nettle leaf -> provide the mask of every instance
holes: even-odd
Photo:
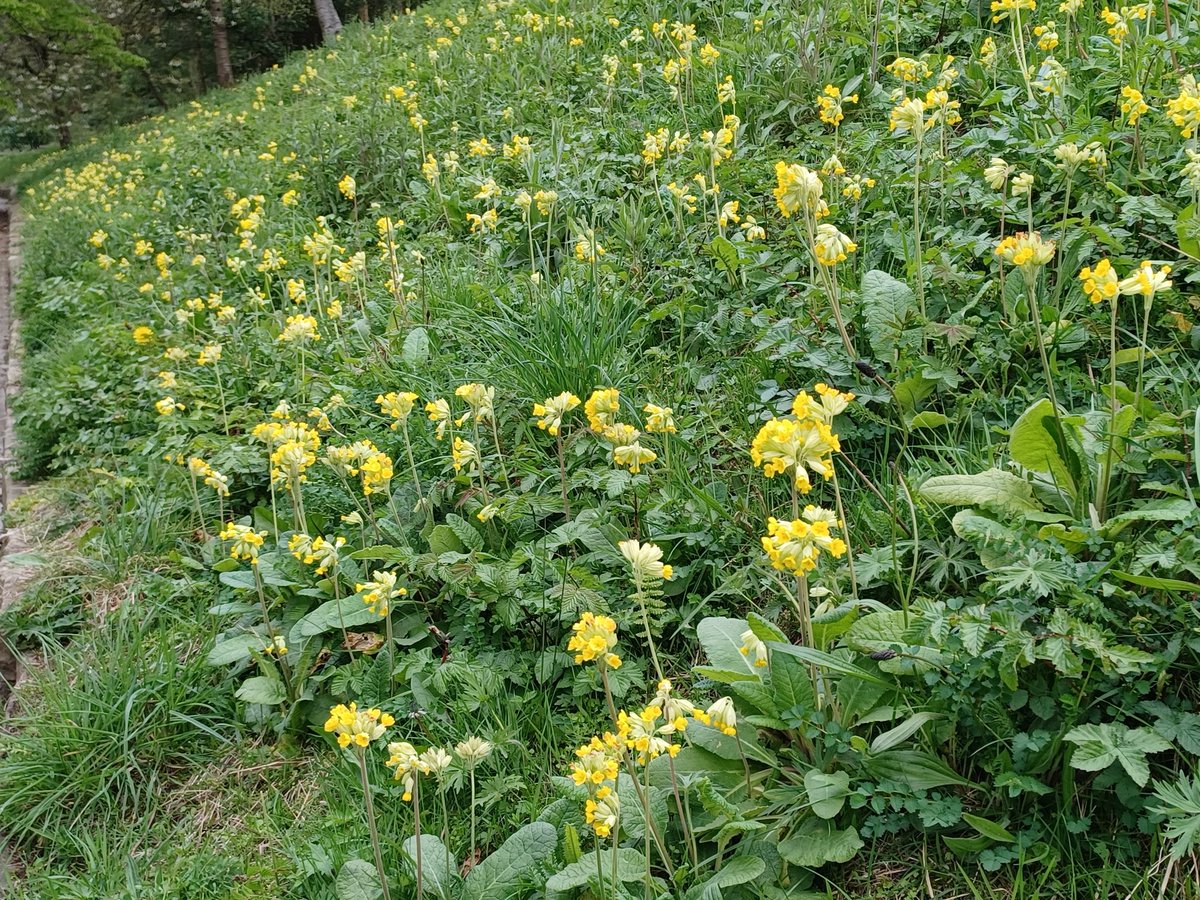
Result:
[[[495,852],[471,869],[461,892],[461,900],[507,900],[518,895],[525,880],[533,876],[538,865],[553,854],[557,845],[557,833],[553,826],[544,822],[533,822],[523,827],[505,841]]]
[[[1004,515],[1018,517],[1025,513],[1040,511],[1042,506],[1034,498],[1032,486],[1023,479],[1010,472],[998,469],[990,469],[980,473],[937,476],[928,479],[918,488],[918,493],[927,500],[948,505],[967,506],[982,506]]]
[[[483,538],[479,531],[466,520],[455,514],[451,513],[446,515],[446,524],[454,533],[462,543],[466,549],[474,551],[481,551],[484,546]]]
[[[1071,766],[1084,771],[1101,771],[1117,761],[1135,783],[1142,787],[1148,782],[1150,773],[1147,755],[1171,749],[1171,743],[1150,727],[1131,728],[1115,722],[1101,725],[1088,724],[1075,727],[1064,736],[1064,740],[1077,745],[1071,757]]]

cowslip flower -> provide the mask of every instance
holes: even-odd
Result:
[[[1200,88],[1194,75],[1187,75],[1181,79],[1179,95],[1167,102],[1166,115],[1180,130],[1182,138],[1191,138],[1195,136],[1200,125]]]
[[[789,217],[799,211],[804,210],[820,217],[824,203],[823,198],[823,185],[817,173],[800,164],[789,164],[779,160],[775,166],[777,185],[773,192],[779,210],[785,217]]]
[[[372,579],[364,583],[355,584],[355,591],[362,594],[363,601],[373,613],[385,617],[389,611],[389,600],[408,595],[407,588],[396,587],[397,576],[394,571],[375,570],[372,574]]]
[[[177,411],[181,411],[186,409],[185,405],[176,401],[173,397],[168,396],[161,399],[155,403],[155,407],[159,414],[163,416],[168,416],[173,414]]]
[[[574,663],[596,662],[600,667],[619,668],[622,661],[614,651],[617,641],[615,621],[607,616],[584,612],[579,621],[572,626],[572,636],[569,640],[567,649],[574,654]]]
[[[634,474],[639,473],[642,466],[655,461],[657,457],[656,453],[640,444],[640,431],[632,426],[622,423],[616,423],[605,430],[603,437],[612,444],[612,458],[615,464],[626,467]]]
[[[663,716],[662,708],[652,704],[632,716],[623,710],[618,714],[618,730],[628,749],[637,752],[635,759],[639,765],[645,765],[665,752],[673,758],[679,752],[680,746],[664,738],[663,735],[672,736],[677,732],[672,722],[659,723]]]
[[[766,645],[753,631],[748,629],[740,635],[742,645],[739,649],[740,653],[753,661],[753,665],[758,668],[765,667],[768,663],[768,650]]]
[[[655,697],[653,703],[662,709],[666,720],[672,724],[677,732],[685,732],[687,725],[687,717],[693,717],[696,711],[694,705],[689,701],[673,693],[673,685],[669,679],[664,679],[658,683]]]
[[[593,229],[587,228],[578,235],[574,248],[574,257],[581,262],[594,263],[607,252],[598,241]]]
[[[819,264],[830,267],[845,261],[849,254],[857,250],[856,243],[830,223],[821,223],[817,227],[813,250]]]
[[[1054,258],[1055,242],[1043,240],[1038,232],[1019,232],[1000,241],[995,250],[995,254],[1000,260],[1020,268],[1027,284],[1031,285],[1036,280],[1037,270],[1049,263]]]
[[[469,475],[473,473],[479,462],[479,456],[476,446],[471,442],[460,437],[456,436],[453,441],[452,452],[452,464],[455,471],[459,472],[466,468]]]
[[[846,553],[847,547],[843,540],[832,535],[831,526],[841,526],[834,513],[828,510],[810,505],[805,508],[800,519],[789,521],[780,521],[773,517],[768,519],[768,534],[761,539],[763,548],[775,569],[799,575],[803,575],[814,570],[822,551],[837,559]]]
[[[1136,126],[1141,116],[1149,111],[1150,107],[1145,101],[1142,92],[1129,85],[1124,85],[1121,90],[1122,100],[1120,106],[1121,112],[1127,119],[1129,126]]]
[[[619,410],[619,400],[620,392],[613,388],[596,389],[589,397],[585,404],[585,413],[588,419],[590,429],[595,432],[601,433],[616,423],[616,416]]]
[[[406,421],[413,409],[418,396],[415,392],[393,392],[376,396],[376,402],[380,407],[382,414],[392,417],[391,429],[395,430]]]
[[[234,559],[244,559],[250,561],[252,565],[256,565],[261,547],[267,534],[266,531],[256,531],[250,526],[229,522],[225,526],[219,535],[220,540],[233,542],[230,551],[230,557]]]
[[[312,316],[300,314],[287,317],[285,327],[278,336],[277,341],[282,342],[296,342],[301,344],[311,341],[315,342],[321,340],[321,336],[317,329],[317,320]]]
[[[474,736],[469,737],[455,745],[455,753],[470,770],[490,756],[493,751],[493,745],[489,742]]]
[[[907,57],[898,57],[885,67],[887,72],[900,81],[907,83],[930,77],[932,73],[927,64],[920,60]]]
[[[562,421],[565,415],[579,406],[581,402],[577,396],[569,392],[563,392],[556,396],[546,399],[541,403],[534,403],[531,413],[538,418],[537,424],[539,428],[546,431],[552,436],[558,436],[562,426]]]
[[[889,131],[911,135],[918,144],[922,139],[926,129],[932,125],[932,121],[925,118],[926,103],[918,98],[907,98],[892,108],[889,118]]]
[[[727,696],[719,699],[704,711],[697,710],[694,717],[699,721],[716,729],[729,736],[737,736],[737,717],[731,698]]]
[[[993,14],[992,21],[995,24],[1024,9],[1031,11],[1036,10],[1036,0],[992,0],[990,7]]]
[[[598,838],[605,838],[609,836],[617,825],[620,813],[619,796],[607,785],[598,790],[594,799],[590,798],[585,803],[585,820],[592,828]]]
[[[1156,272],[1149,261],[1143,261],[1137,270],[1126,278],[1121,280],[1118,285],[1119,293],[1124,296],[1143,296],[1148,304],[1156,294],[1171,289],[1172,283],[1167,277],[1172,271],[1170,266],[1163,266]]]
[[[390,714],[382,712],[379,708],[359,709],[354,701],[348,705],[338,704],[330,709],[329,717],[324,725],[324,732],[336,734],[339,747],[346,748],[352,745],[356,748],[365,748],[385,734],[387,728],[396,722]]]
[[[673,434],[677,431],[673,417],[673,411],[671,407],[659,406],[647,403],[643,410],[646,416],[646,431],[650,433],[668,433]]]
[[[576,759],[572,762],[570,776],[577,786],[587,786],[591,791],[608,781],[615,782],[619,773],[618,754],[619,742],[615,735],[606,734],[604,740],[594,736],[590,741],[575,750]]]
[[[451,414],[448,402],[443,397],[427,402],[424,407],[430,421],[437,424],[435,438],[440,441],[444,439],[445,433],[451,419]]]
[[[671,565],[662,563],[663,551],[657,545],[650,543],[642,543],[635,539],[628,539],[618,543],[618,548],[625,559],[629,562],[635,584],[639,590],[647,583],[656,583],[663,580],[670,580],[673,576],[673,569]]]
[[[1091,303],[1097,304],[1106,299],[1111,300],[1115,299],[1118,294],[1118,275],[1108,259],[1102,259],[1093,267],[1084,267],[1079,274],[1079,278],[1083,283],[1083,289]]]
[[[393,775],[394,779],[402,782],[404,790],[402,797],[403,801],[408,802],[412,800],[418,777],[422,774],[428,774],[420,755],[412,744],[407,742],[393,742],[388,744],[389,757],[385,764],[394,770]]]
[[[840,442],[826,422],[811,418],[800,420],[773,418],[764,424],[752,442],[751,457],[755,466],[761,466],[766,477],[792,472],[796,488],[802,493],[808,493],[812,488],[812,472],[828,480],[833,474],[832,454],[840,451]]]
[[[858,104],[858,94],[843,95],[841,88],[828,83],[817,100],[818,114],[820,121],[836,129],[844,119],[844,104],[849,103]]]
[[[491,421],[494,417],[494,387],[476,383],[471,383],[458,386],[455,391],[455,396],[465,401],[470,411],[456,420],[456,425],[461,425],[471,416],[475,422]]]

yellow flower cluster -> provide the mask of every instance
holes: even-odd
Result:
[[[815,569],[822,551],[837,559],[846,553],[847,547],[844,541],[833,536],[831,527],[843,527],[832,511],[810,505],[803,510],[801,520],[781,521],[773,517],[768,519],[768,534],[762,538],[762,545],[774,568],[797,575],[805,574]]]
[[[321,536],[313,538],[303,533],[296,533],[289,539],[288,548],[294,557],[307,565],[315,565],[315,574],[322,575],[338,564],[339,558],[338,552],[346,544],[346,538],[339,536],[330,541]]]
[[[231,558],[248,560],[252,565],[257,565],[258,557],[266,536],[266,531],[256,531],[250,526],[230,522],[225,525],[219,535],[220,540],[232,542],[230,553]]]
[[[539,428],[546,431],[552,436],[558,436],[562,426],[562,421],[566,414],[578,407],[581,402],[579,398],[570,392],[563,392],[556,396],[548,398],[541,403],[533,403],[532,414],[538,418],[537,424]]]
[[[206,486],[211,487],[219,497],[228,497],[230,493],[228,478],[199,457],[192,456],[187,461],[187,466],[191,475],[195,478],[200,478]]]
[[[1180,130],[1182,137],[1190,139],[1195,136],[1200,125],[1200,90],[1194,75],[1185,75],[1181,81],[1180,94],[1168,101],[1166,111],[1167,116]]]
[[[820,121],[836,129],[844,119],[844,105],[848,103],[857,104],[859,99],[858,94],[843,95],[841,88],[831,84],[827,84],[817,99],[818,113]]]
[[[354,701],[347,705],[339,704],[331,708],[328,718],[324,725],[324,732],[336,734],[339,747],[346,748],[352,746],[358,749],[365,748],[385,734],[387,728],[396,723],[393,717],[377,708],[359,709]]]
[[[572,636],[569,640],[567,650],[575,654],[574,663],[596,662],[601,668],[619,668],[622,662],[619,656],[613,651],[617,643],[615,620],[607,616],[584,612],[579,621],[572,626]]]
[[[413,409],[418,397],[417,393],[407,392],[398,393],[393,391],[376,397],[376,402],[380,407],[382,413],[392,418],[391,429],[395,430],[402,424],[406,422]]]
[[[815,400],[806,392],[801,391],[794,402],[792,417],[773,418],[763,425],[752,443],[750,455],[755,466],[761,466],[767,477],[792,472],[796,489],[805,494],[812,489],[812,472],[828,480],[833,474],[832,454],[840,451],[840,442],[831,427],[834,416],[844,410],[854,395],[843,393],[819,383],[815,389],[820,400]]]
[[[372,613],[382,616],[387,616],[390,609],[390,601],[398,597],[407,596],[408,592],[406,588],[396,586],[397,578],[396,572],[377,570],[372,573],[371,581],[355,584],[355,591],[362,594],[362,599]]]

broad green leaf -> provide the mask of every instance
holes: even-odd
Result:
[[[376,868],[373,864],[360,859],[350,859],[343,865],[336,878],[335,889],[338,900],[375,900],[383,894]]]
[[[805,789],[812,812],[822,819],[833,819],[841,810],[849,793],[849,774],[843,771],[826,774],[812,768],[804,776]]]
[[[1200,593],[1200,584],[1183,580],[1164,578],[1153,576],[1138,575],[1110,569],[1108,573],[1123,581],[1140,586],[1172,592],[1190,593]]]
[[[412,367],[418,367],[424,364],[429,356],[430,345],[427,330],[422,326],[418,326],[411,329],[404,339],[402,354],[403,361]]]
[[[728,684],[741,681],[758,682],[757,676],[748,672],[720,669],[709,666],[694,666],[692,670],[697,677],[706,678],[719,683]]]
[[[813,691],[809,667],[796,658],[787,654],[775,654],[770,661],[770,687],[776,707],[781,713],[799,705],[811,705],[813,701]]]
[[[1053,406],[1049,399],[1043,398],[1028,408],[1013,425],[1010,434],[1009,450],[1014,460],[1031,471],[1048,476],[1053,484],[1073,500],[1078,489],[1077,484],[1078,461],[1074,456],[1074,450],[1063,443],[1071,438],[1060,436]],[[1073,426],[1063,423],[1063,428],[1070,430]]]
[[[409,551],[389,545],[372,545],[349,554],[355,560],[375,560],[390,563],[396,563],[404,561],[410,555]]]
[[[244,702],[271,706],[283,703],[287,698],[286,688],[282,681],[268,676],[254,676],[243,682],[236,692],[235,696]]]
[[[423,884],[427,897],[431,894],[443,900],[452,900],[454,893],[454,887],[458,880],[457,864],[451,853],[436,835],[422,834],[420,842]],[[402,846],[405,857],[415,866],[417,844],[415,836],[407,837]]]
[[[1184,520],[1197,511],[1197,505],[1189,500],[1178,498],[1172,498],[1148,501],[1133,509],[1109,518],[1102,529],[1105,536],[1111,539],[1128,525],[1135,522],[1175,522]]]
[[[876,777],[899,781],[908,785],[916,792],[951,785],[970,787],[972,783],[958,775],[940,759],[922,751],[908,750],[891,750],[877,756],[869,757],[864,761],[864,767]]]
[[[747,618],[749,627],[760,641],[787,641],[787,636],[779,627],[756,612],[749,612]]]
[[[255,633],[244,633],[227,638],[216,643],[207,656],[206,661],[208,665],[217,666],[226,665],[250,659],[252,650],[260,650],[267,644],[263,637]]]
[[[855,828],[837,829],[833,822],[816,819],[807,819],[793,834],[779,844],[780,855],[792,865],[807,867],[818,867],[828,862],[843,863],[851,860],[864,845]]]
[[[620,800],[621,812],[620,826],[623,834],[635,840],[641,840],[645,834],[645,815],[637,789],[628,774],[621,772],[618,779],[617,792]],[[665,834],[668,812],[665,793],[652,786],[646,796],[650,807],[650,814],[652,822],[659,834]]]
[[[443,524],[434,527],[428,537],[431,552],[437,557],[449,552],[460,553],[465,552],[466,546],[450,526]]]
[[[557,834],[554,827],[544,822],[534,822],[521,828],[488,857],[471,869],[460,894],[461,900],[511,900],[517,896],[524,878],[534,871],[539,864],[554,853],[557,845]]]
[[[696,631],[698,639],[711,667],[731,673],[744,673],[749,677],[757,679],[761,676],[746,655],[741,652],[743,646],[742,635],[751,628],[746,620],[723,617],[707,617],[698,624]]]
[[[912,429],[943,427],[953,421],[944,414],[933,411],[923,411],[913,416],[909,424]]]
[[[962,816],[962,820],[976,830],[981,835],[994,842],[1015,843],[1016,837],[1001,825],[985,818],[964,812]]]
[[[918,493],[927,500],[948,505],[967,506],[982,506],[1006,516],[1018,517],[1025,513],[1041,510],[1041,506],[1034,497],[1032,487],[1028,482],[1010,472],[998,469],[990,469],[980,473],[937,476],[927,479],[919,488]]]
[[[717,236],[704,247],[714,259],[718,270],[727,273],[734,273],[742,264],[736,246],[726,238]]]
[[[594,889],[597,878],[597,851],[592,851],[575,862],[568,865],[548,879],[545,889],[548,900],[555,900],[560,896],[592,884]],[[645,858],[641,850],[630,848],[620,848],[617,852],[617,863],[616,872],[618,881],[625,883],[642,881],[645,873]],[[605,882],[602,886],[601,895],[606,895],[612,874],[612,851],[606,847],[600,851],[600,862]]]
[[[904,342],[905,332],[918,326],[918,308],[912,288],[885,272],[873,269],[864,274],[861,281],[859,296],[869,342],[876,356],[882,359],[891,359],[898,345]]]
[[[310,637],[340,628],[344,625],[350,627],[382,621],[382,617],[368,607],[357,594],[339,599],[327,601],[297,622],[293,629],[293,633],[305,637]]]

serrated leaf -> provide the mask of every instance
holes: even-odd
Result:
[[[1024,513],[1041,510],[1041,506],[1036,501],[1030,484],[1012,473],[998,469],[991,469],[977,474],[959,474],[933,477],[926,480],[919,488],[919,494],[927,500],[948,505],[967,506],[982,506],[1005,515],[1017,517]]]
[[[1145,756],[1151,753],[1163,752],[1170,749],[1172,744],[1150,727],[1132,728],[1116,723],[1088,724],[1077,726],[1064,735],[1064,740],[1077,745],[1071,757],[1072,767],[1086,771],[1100,771],[1117,761],[1133,781],[1143,788],[1149,780],[1149,765]]]
[[[451,513],[446,515],[446,524],[458,538],[466,549],[477,552],[482,550],[484,546],[483,535],[466,520],[455,514]]]

